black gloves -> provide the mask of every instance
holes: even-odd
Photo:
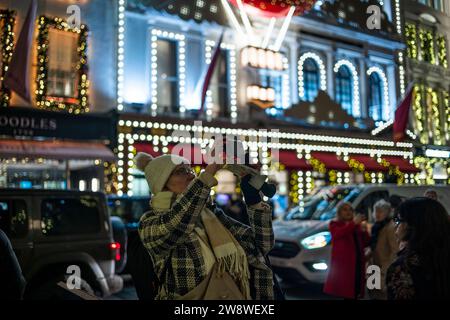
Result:
[[[249,180],[253,177],[249,174],[241,178],[241,180],[240,187],[244,196],[246,204],[250,206],[258,203],[262,201],[262,198],[259,191],[249,184]]]

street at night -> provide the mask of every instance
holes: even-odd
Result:
[[[365,308],[360,315],[383,312],[382,301],[450,300],[450,0],[0,0],[0,305],[11,303],[20,310],[29,303],[104,300],[90,305],[109,305],[115,311],[136,309],[120,305],[149,306],[170,318],[215,318],[225,315],[281,319],[287,314],[303,316],[309,305],[317,314],[328,311],[337,314],[350,305]],[[412,312],[416,305],[400,305]],[[395,302],[386,306],[401,311]]]

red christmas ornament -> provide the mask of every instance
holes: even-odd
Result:
[[[295,6],[296,8],[294,15],[301,15],[312,8],[317,0],[241,0],[247,13],[250,15],[256,15],[265,17],[270,18],[278,18],[285,17],[288,13],[291,6]],[[229,0],[230,3],[239,8],[237,0]]]

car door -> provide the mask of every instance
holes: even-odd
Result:
[[[30,198],[22,196],[13,195],[0,195],[0,228],[6,233],[10,240],[20,265],[24,274],[25,274],[28,269],[31,262],[32,253],[33,249],[32,232],[31,205]]]

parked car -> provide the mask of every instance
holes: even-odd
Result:
[[[116,268],[118,274],[122,273],[127,274],[131,271],[127,267],[128,244],[129,242],[133,243],[139,237],[137,229],[140,218],[149,208],[150,196],[120,196],[110,195],[107,199],[108,206],[113,223],[114,235],[114,239],[120,245],[120,250],[124,251],[120,260],[116,262]],[[123,224],[123,228],[119,225]]]
[[[111,216],[116,216],[121,218],[124,223],[126,228],[128,231],[137,230],[140,218],[145,212],[149,210],[150,196],[121,196],[111,195],[107,197],[108,202],[108,206]]]
[[[284,219],[274,222],[275,245],[269,256],[274,270],[281,278],[299,282],[325,283],[331,254],[331,235],[328,229],[330,220],[335,217],[338,204],[342,201],[351,202],[357,213],[363,214],[367,217],[369,224],[372,223],[372,215],[373,205],[380,199],[388,200],[390,196],[395,195],[404,198],[422,196],[429,186],[403,186],[384,184],[378,185],[351,185],[335,187],[325,187],[305,202],[303,207],[295,207],[285,215]],[[450,186],[433,186],[432,189],[438,193],[438,199],[450,213]]]
[[[118,256],[117,244],[113,240],[110,218],[104,193],[95,192],[84,192],[61,190],[10,189],[0,189],[0,227],[10,238],[27,283],[25,298],[36,299],[54,299],[58,289],[55,283],[66,280],[74,271],[70,267],[79,268],[82,281],[83,288],[100,296],[105,297],[120,291],[124,285],[122,279],[115,274],[115,260]]]

